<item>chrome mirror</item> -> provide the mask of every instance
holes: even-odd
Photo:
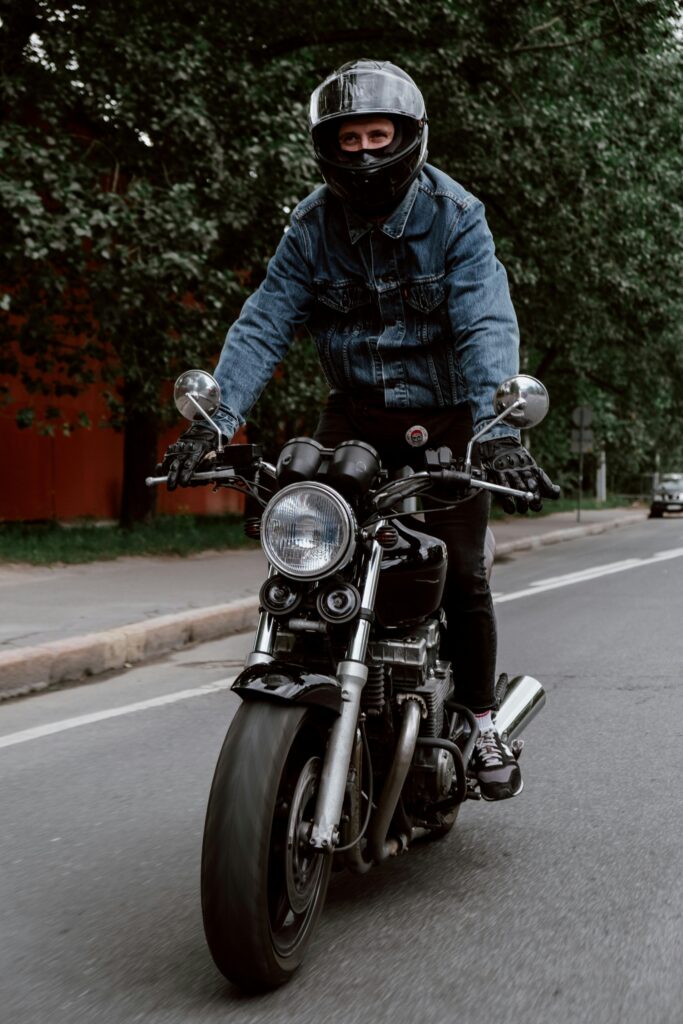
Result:
[[[214,377],[206,371],[198,370],[189,370],[181,374],[175,382],[174,391],[174,400],[177,409],[185,418],[194,421],[204,418],[217,434],[217,452],[222,453],[224,449],[220,427],[211,419],[211,415],[218,409],[220,402],[220,386]]]
[[[503,381],[496,390],[494,401],[494,409],[497,416],[508,412],[504,417],[505,422],[520,429],[527,429],[538,425],[546,416],[549,406],[548,392],[543,384],[535,378],[527,375],[517,375]]]
[[[208,418],[218,409],[220,401],[220,386],[213,376],[206,371],[198,370],[188,370],[181,374],[175,382],[174,391],[174,399],[176,407],[183,417],[191,421],[202,418]]]
[[[547,391],[543,384],[535,378],[527,375],[516,375],[505,380],[498,386],[494,398],[495,418],[487,423],[472,437],[467,447],[465,461],[465,471],[470,472],[472,464],[472,454],[474,443],[487,434],[494,426],[503,421],[517,428],[529,428],[535,426],[543,420],[549,408],[549,399]]]

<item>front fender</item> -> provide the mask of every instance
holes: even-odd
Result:
[[[343,704],[341,684],[333,677],[312,672],[301,666],[278,661],[273,661],[268,663],[257,664],[247,668],[238,676],[231,688],[243,700],[261,700],[284,704],[297,704],[323,707],[339,715]]]

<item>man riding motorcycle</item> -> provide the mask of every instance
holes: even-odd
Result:
[[[499,381],[518,372],[518,331],[504,267],[498,262],[482,203],[443,172],[426,163],[428,131],[424,99],[410,75],[392,63],[358,59],[334,71],[311,95],[309,131],[325,184],[298,204],[259,289],[249,298],[228,333],[215,373],[223,399],[214,419],[229,442],[289,348],[298,328],[305,324],[314,336],[330,393],[314,436],[326,448],[354,438],[375,446],[384,466],[422,468],[424,445],[463,451],[473,432],[492,419],[491,399]],[[493,800],[516,796],[523,786],[518,762],[496,731],[491,715],[495,691],[496,623],[483,557],[490,499],[483,489],[459,504],[425,514],[428,530],[445,541],[448,552],[448,579],[443,604],[448,624],[442,650],[454,665],[458,699],[475,713],[480,729],[472,761],[483,798]],[[518,431],[502,422],[478,445],[479,461],[492,481],[537,494],[534,501],[506,499],[509,511],[539,510],[543,498],[555,498],[559,492],[521,444]],[[188,483],[199,462],[216,447],[216,434],[206,423],[193,424],[165,454],[169,490]]]

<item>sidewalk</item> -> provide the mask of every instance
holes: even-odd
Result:
[[[188,557],[130,557],[84,565],[44,567],[0,564],[0,699],[124,667],[190,643],[207,640],[252,628],[256,621],[258,604],[256,595],[265,576],[266,564],[261,550],[204,553]],[[643,521],[648,513],[637,509],[608,509],[582,512],[580,526],[573,511],[538,517],[513,516],[492,523],[499,557]]]

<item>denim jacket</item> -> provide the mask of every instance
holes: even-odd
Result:
[[[497,259],[482,203],[438,169],[427,164],[399,205],[382,224],[365,221],[334,197],[325,185],[297,205],[261,285],[248,300],[229,331],[215,373],[221,387],[222,403],[214,419],[231,438],[288,350],[298,328],[304,324],[315,339],[323,372],[332,390],[383,399],[387,408],[443,409],[469,401],[476,429],[493,417],[492,398],[498,383],[518,371],[518,331],[505,271]],[[501,423],[487,436],[518,435],[516,430]]]

